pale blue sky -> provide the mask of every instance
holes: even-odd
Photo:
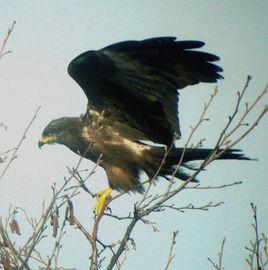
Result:
[[[9,126],[8,131],[0,130],[1,152],[17,144],[25,127],[38,106],[43,106],[23,145],[0,187],[0,213],[6,213],[10,204],[24,207],[33,216],[39,214],[42,198],[50,195],[50,187],[53,182],[60,182],[67,173],[66,166],[75,166],[78,157],[62,146],[45,147],[41,152],[36,145],[44,125],[53,118],[78,115],[84,112],[86,104],[86,98],[78,86],[68,75],[66,69],[69,62],[81,52],[92,49],[98,49],[112,43],[128,39],[141,39],[155,36],[168,35],[177,36],[181,39],[194,39],[206,41],[205,50],[220,55],[225,79],[219,83],[220,94],[210,110],[210,122],[205,124],[196,135],[195,140],[206,136],[206,146],[212,146],[215,142],[217,133],[225,124],[235,102],[236,91],[241,89],[248,73],[252,75],[253,79],[246,100],[252,99],[258,91],[262,90],[268,81],[268,1],[233,1],[108,1],[12,1],[0,0],[0,29],[1,37],[13,20],[18,21],[7,47],[14,52],[1,60],[0,67],[0,120]],[[190,212],[183,214],[169,212],[153,215],[152,220],[158,223],[159,232],[153,233],[150,227],[139,224],[134,231],[137,247],[136,251],[131,250],[125,269],[163,269],[166,262],[172,231],[180,230],[174,251],[176,255],[171,269],[189,270],[198,269],[212,269],[206,259],[217,255],[222,238],[227,237],[224,263],[227,269],[246,269],[244,259],[247,253],[244,248],[252,236],[250,225],[252,221],[249,203],[253,202],[259,206],[260,222],[260,230],[268,232],[268,182],[266,169],[268,162],[268,123],[267,118],[238,146],[250,157],[258,158],[259,162],[217,162],[201,175],[204,183],[214,185],[240,180],[244,181],[243,185],[224,190],[210,191],[185,191],[173,201],[181,205],[191,202],[197,205],[213,201],[224,201],[226,205],[208,212]],[[180,115],[184,142],[190,127],[197,119],[214,86],[202,84],[196,87],[184,89],[180,97]],[[66,239],[65,266],[86,269],[88,248],[83,247],[79,232],[71,230]],[[76,213],[90,229],[91,218],[89,214],[94,202],[84,195],[74,200]],[[114,239],[126,224],[104,222],[101,228],[102,239]],[[130,195],[122,198],[112,206],[115,212],[123,215],[128,212],[139,195]],[[101,169],[88,184],[95,191],[107,186],[107,180]],[[82,168],[92,168],[92,163],[84,160]],[[268,103],[267,96],[261,104]],[[159,182],[158,190],[164,184]]]

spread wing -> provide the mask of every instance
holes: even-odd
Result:
[[[212,62],[219,60],[217,56],[208,53],[195,50],[194,49],[202,47],[205,43],[198,41],[176,41],[176,37],[160,37],[137,41],[127,41],[114,44],[97,51],[90,51],[83,53],[69,63],[68,71],[71,77],[81,86],[89,101],[89,105],[98,111],[105,111],[105,115],[110,115],[115,120],[143,132],[147,138],[155,142],[167,144],[171,143],[175,132],[180,136],[180,131],[178,115],[178,95],[177,90],[201,82],[215,82],[222,77],[219,73],[223,70]]]

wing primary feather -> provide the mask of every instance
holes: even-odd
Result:
[[[172,36],[164,36],[151,38],[139,41],[133,40],[125,41],[110,45],[98,51],[90,51],[83,53],[70,62],[68,69],[69,73],[83,89],[88,99],[89,105],[101,112],[104,111],[111,115],[114,121],[124,121],[124,124],[139,131],[144,133],[144,138],[160,143],[171,144],[174,132],[180,134],[179,120],[177,112],[178,104],[178,99],[177,90],[187,86],[197,84],[201,82],[216,82],[224,77],[220,74],[224,70],[214,63],[219,60],[219,57],[213,54],[197,50],[205,45],[203,41],[192,40],[180,41]]]

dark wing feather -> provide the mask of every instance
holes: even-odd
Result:
[[[192,50],[193,49],[202,47],[205,43],[198,41],[176,41],[176,37],[160,37],[137,41],[126,41],[114,44],[97,51],[89,51],[82,54],[75,58],[70,64],[68,68],[69,73],[83,89],[89,100],[89,105],[100,111],[104,111],[109,114],[114,116],[115,120],[126,122],[129,126],[140,130],[145,134],[147,138],[160,143],[168,144],[172,142],[174,132],[180,134],[179,122],[177,109],[178,101],[178,97],[177,90],[200,82],[215,82],[222,77],[219,73],[223,70],[212,62],[219,60],[217,56],[208,53]]]

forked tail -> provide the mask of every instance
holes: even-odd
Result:
[[[215,150],[211,148],[186,148],[185,153],[183,148],[173,148],[169,153],[163,163],[162,167],[157,175],[167,178],[165,179],[170,179],[173,174],[176,167],[179,163],[182,155],[183,157],[180,168],[175,175],[175,177],[185,181],[189,178],[191,174],[190,171],[197,170],[199,166],[196,166],[196,164],[193,164],[193,161],[204,160],[209,157],[209,155]],[[252,160],[247,157],[238,149],[228,149],[216,159],[235,160]],[[164,155],[164,147],[155,147],[150,150],[151,154],[152,160],[158,160],[158,164],[160,165],[163,159]],[[145,170],[151,179],[157,170],[156,166],[152,165],[150,169],[146,168]],[[224,149],[220,149],[216,152],[218,153]],[[193,181],[199,181],[194,178]]]

